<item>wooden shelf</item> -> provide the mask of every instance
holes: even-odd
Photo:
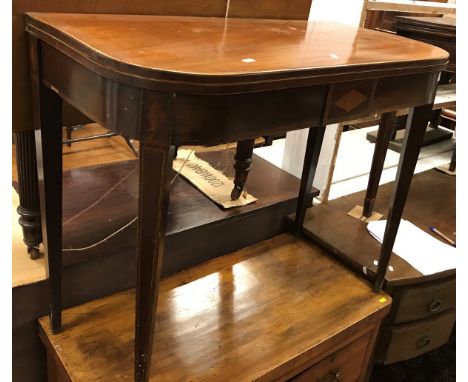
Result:
[[[350,353],[344,358],[335,353],[344,361],[342,375],[354,375],[353,380],[361,379],[373,348],[372,342],[377,332],[379,322],[389,309],[391,300],[385,293],[373,293],[368,283],[329,257],[316,246],[288,234],[284,234],[219,258],[164,279],[160,287],[151,372],[151,381],[219,381],[223,376],[235,381],[274,380],[279,377],[297,375],[333,352],[350,344],[350,348],[362,355],[362,361],[355,367]],[[63,311],[63,331],[55,335],[50,334],[48,317],[40,318],[41,337],[56,366],[49,369],[50,374],[67,376],[75,382],[132,380],[133,374],[134,323],[134,291],[130,290]]]
[[[251,173],[246,187],[251,194],[258,198],[257,202],[243,207],[225,210],[215,204],[179,175],[172,186],[166,233],[167,256],[165,256],[166,274],[200,263],[200,261],[191,261],[176,265],[175,260],[182,260],[196,253],[208,252],[206,246],[214,249],[230,235],[240,240],[231,240],[232,245],[222,245],[227,254],[239,248],[240,241],[244,246],[252,244],[252,223],[256,226],[257,241],[271,237],[281,232],[282,216],[275,220],[266,215],[278,213],[283,216],[295,210],[299,186],[298,179],[276,167],[254,154]],[[64,173],[63,248],[77,248],[86,247],[101,240],[133,219],[137,214],[138,190],[138,177],[137,160],[77,169]],[[136,251],[136,221],[132,225],[105,243],[85,251],[64,252],[64,265],[67,266],[119,251],[129,250]],[[198,156],[222,170],[229,176],[233,176],[233,161],[235,150],[221,151],[199,153]],[[73,217],[80,213],[123,179],[122,183],[94,207],[68,222]],[[188,236],[197,236],[197,243],[204,243],[203,251],[185,245]],[[224,229],[226,223],[232,224],[228,230]],[[317,195],[319,191],[314,189],[313,195]],[[202,258],[206,261],[214,256]]]
[[[319,205],[309,209],[304,224],[304,234],[325,248],[356,272],[371,280],[374,276],[376,269],[373,260],[378,260],[381,246],[367,231],[367,224],[346,214],[355,206],[363,204],[365,192],[363,191],[340,198],[323,205]],[[403,219],[407,219],[422,229],[436,237],[428,228],[433,225],[443,232],[451,233],[455,231],[455,200],[456,178],[435,170],[430,170],[413,176],[410,192],[403,215]],[[424,276],[399,256],[392,254],[390,261],[393,271],[387,271],[385,281],[387,287],[399,285],[408,285],[447,277],[455,274],[455,269],[428,276]],[[393,186],[392,182],[380,186],[374,210],[385,215],[381,219],[385,219]],[[363,274],[363,267],[366,267],[367,273]]]

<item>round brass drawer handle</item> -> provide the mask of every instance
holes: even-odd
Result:
[[[431,339],[426,335],[424,335],[417,340],[416,345],[417,348],[420,349],[429,345],[431,341]]]
[[[433,299],[433,300],[428,306],[428,310],[431,312],[435,312],[439,310],[442,304],[442,301],[439,299]]]

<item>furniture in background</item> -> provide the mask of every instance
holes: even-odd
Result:
[[[456,11],[456,5],[451,1],[424,1],[402,0],[365,0],[363,4],[361,15],[360,25],[366,28],[379,30],[392,33],[396,33],[395,24],[396,17],[403,15],[411,15],[442,16],[451,17],[455,15]],[[342,132],[350,127],[356,128],[374,126],[380,123],[381,117],[379,114],[365,118],[341,123],[330,127],[335,130],[335,134],[330,134],[325,141],[327,144],[325,147],[326,152],[320,164],[322,170],[319,174],[320,183],[315,185],[322,190],[319,198],[322,203],[327,203],[334,172],[336,160],[341,140]],[[454,105],[456,97],[455,90],[455,86],[449,87],[441,88],[434,106],[435,111],[436,110]],[[396,116],[404,115],[398,119],[405,123],[407,111],[403,110],[398,110]],[[440,100],[441,104],[436,103]]]
[[[375,362],[383,364],[391,364],[419,356],[447,343],[455,323],[456,295],[456,270],[452,269],[432,274],[424,274],[395,253],[391,257],[388,271],[385,276],[384,291],[392,296],[393,301],[390,313],[384,320],[376,348]],[[349,216],[348,212],[364,198],[365,190],[344,196],[316,206],[308,211],[304,224],[304,234],[312,240],[320,243],[331,254],[366,279],[373,280],[377,268],[375,262],[380,249],[380,243],[370,235],[367,229],[367,223]],[[456,178],[434,169],[413,175],[411,187],[403,216],[407,220],[434,237],[441,239],[428,228],[434,226],[452,238],[452,234],[456,229]],[[376,202],[376,210],[384,211],[392,196],[393,182],[381,185],[379,189],[379,197]],[[420,256],[425,256],[425,252],[419,251]]]
[[[425,134],[423,143],[430,144],[452,137],[452,134],[438,129],[443,107],[456,107],[456,83],[449,83],[452,75],[456,74],[456,20],[452,17],[397,17],[396,26],[398,35],[422,41],[439,47],[449,52],[449,62],[446,70],[442,74],[438,88],[439,100],[434,102],[434,110],[431,120],[433,130]],[[382,115],[377,133],[371,132],[367,134],[368,139],[375,142],[375,147],[366,195],[364,202],[363,215],[367,217],[371,217],[388,147],[393,143],[393,149],[397,145],[401,147],[403,138],[392,142],[398,128],[395,124],[396,112],[391,112]],[[454,156],[449,167],[454,168],[455,160]]]
[[[65,126],[66,134],[66,139],[62,142],[68,146],[66,147],[71,147],[72,143],[80,142],[98,139],[105,138],[110,138],[115,136],[119,136],[119,134],[111,132],[93,135],[85,137],[73,138],[72,136],[72,132],[77,129],[85,128],[87,126],[83,124],[77,125],[69,125]],[[125,137],[123,137],[127,145],[131,150],[136,157],[139,155],[136,148],[131,140]]]
[[[258,18],[307,20],[310,10],[311,0],[300,0],[292,2],[280,1],[264,1],[248,2],[240,0],[231,3],[227,0],[216,0],[208,2],[204,0],[192,1],[188,7],[185,0],[165,1],[154,1],[138,0],[118,2],[99,0],[70,0],[58,2],[50,0],[37,2],[32,0],[14,0],[12,4],[13,20],[13,126],[17,162],[20,224],[23,230],[23,237],[31,257],[35,259],[39,257],[38,247],[42,240],[35,148],[30,78],[28,63],[28,51],[26,37],[24,30],[24,12],[86,13],[168,15]],[[64,100],[62,124],[67,127],[67,134],[71,133],[71,126],[88,123],[93,121],[72,107]],[[236,166],[235,181],[236,185],[233,190],[233,197],[238,197],[244,186],[250,166],[241,158]],[[250,151],[249,140],[240,145],[238,157],[242,158]],[[71,137],[67,137],[65,144],[71,143]],[[104,136],[112,136],[114,132],[110,132]],[[133,145],[128,145],[133,149]]]
[[[295,221],[293,231],[301,232],[326,124],[353,119],[404,107],[414,107],[406,131],[405,149],[402,155],[374,283],[375,292],[381,289],[424,133],[424,126],[430,117],[439,72],[445,69],[448,57],[446,51],[412,40],[402,41],[401,37],[343,25],[315,23],[313,28],[305,21],[258,20],[239,18],[198,18],[179,16],[84,15],[73,14],[27,13],[27,19],[35,111],[36,141],[45,250],[48,268],[51,302],[51,332],[61,330],[61,209],[61,98],[65,98],[78,109],[110,130],[140,141],[139,168],[140,172],[135,343],[135,381],[147,381],[149,377],[170,184],[169,176],[176,146],[199,144],[210,145],[253,138],[274,133],[310,127]],[[410,84],[408,92],[396,92],[403,84]],[[307,54],[313,50],[331,53],[321,55]],[[382,63],[378,57],[384,51],[388,61]],[[116,41],[109,40],[109,36],[120,36]],[[255,41],[254,54],[251,47]]]
[[[427,16],[456,15],[456,9],[455,0],[438,0],[434,1],[428,0],[364,0],[361,16],[360,25],[370,29],[375,29],[395,32],[394,23],[395,16],[416,16],[414,15]]]
[[[451,108],[443,109],[440,116],[441,118],[441,125],[455,131],[456,123],[456,107]],[[448,170],[451,172],[455,172],[456,170],[456,143],[455,141],[454,151],[453,149],[451,160],[449,164]]]

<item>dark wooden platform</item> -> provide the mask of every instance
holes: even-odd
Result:
[[[283,226],[282,217],[295,209],[299,183],[297,179],[255,155],[247,187],[248,191],[259,200],[247,206],[224,210],[215,204],[180,176],[176,178],[172,186],[166,234],[166,251],[163,274],[169,274],[273,236],[281,232]],[[137,160],[121,163],[74,170],[66,173],[64,177],[64,203],[63,222],[64,248],[79,248],[86,247],[101,240],[135,218],[137,211],[138,179]],[[67,266],[111,253],[130,250],[135,251],[136,245],[136,221],[131,226],[101,245],[85,251],[64,252],[64,265]],[[234,174],[233,165],[234,149],[227,152],[205,152],[198,155],[230,176]],[[93,208],[68,223],[67,221],[94,202],[123,179],[122,183]]]
[[[299,180],[255,155],[247,186],[248,192],[258,198],[257,202],[245,207],[223,210],[198,191],[179,175],[174,182],[171,192],[163,273],[167,275],[274,236],[284,231],[283,218],[295,210],[299,185]],[[63,179],[64,221],[63,232],[64,248],[79,248],[88,246],[101,240],[133,219],[137,210],[137,185],[138,173],[136,160],[65,171]],[[63,296],[65,306],[73,306],[135,286],[136,273],[136,222],[108,241],[89,250],[63,252],[64,274]],[[14,333],[13,356],[13,369],[15,380],[22,381],[40,380],[45,372],[43,354],[37,335],[36,319],[48,313],[48,299],[47,284],[44,280],[33,284],[13,288],[13,329]],[[232,149],[229,153],[213,152],[200,153],[199,156],[232,176],[233,153]],[[123,182],[93,208],[67,223],[67,221],[100,198],[124,178]],[[14,256],[27,256],[26,250]]]
[[[160,286],[150,381],[271,381],[282,380],[313,381],[329,381],[332,372],[338,373],[342,381],[363,381],[381,319],[389,311],[391,298],[383,292],[373,293],[369,284],[332,259],[316,246],[288,234],[284,234],[166,278]],[[47,316],[40,319],[41,336],[49,354],[49,382],[66,381],[83,382],[132,380],[133,366],[135,295],[133,290],[120,293],[66,310],[63,314],[63,331],[55,335],[51,334]]]
[[[367,224],[347,215],[348,211],[358,204],[362,206],[365,192],[361,191],[309,209],[304,226],[304,234],[324,247],[358,273],[371,279],[376,268],[373,262],[379,258],[380,244],[367,232]],[[434,169],[429,171],[414,175],[405,209],[403,214],[403,218],[410,221],[426,232],[440,239],[429,231],[429,227],[433,226],[453,237],[452,233],[456,231],[456,213],[455,206],[456,178]],[[390,262],[394,270],[386,272],[386,286],[410,284],[438,279],[455,274],[455,270],[451,270],[432,275],[424,276],[399,256],[392,254]],[[380,185],[374,211],[384,214],[385,219],[393,186],[393,182]],[[364,265],[368,270],[367,274],[363,274]]]

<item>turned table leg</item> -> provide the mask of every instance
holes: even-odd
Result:
[[[297,234],[301,232],[306,213],[307,207],[311,205],[312,201],[311,191],[320,153],[326,126],[319,126],[317,127],[313,127],[309,129],[308,138],[306,148],[300,186],[294,226],[294,233]]]
[[[236,150],[234,167],[235,171],[234,182],[234,187],[231,193],[231,199],[236,200],[240,197],[244,189],[251,166],[252,160],[253,150],[255,142],[255,139],[248,139],[246,140],[238,141]]]
[[[382,114],[377,134],[374,151],[367,189],[364,202],[363,212],[363,216],[370,217],[372,213],[384,164],[390,140],[392,136],[394,119],[396,114],[395,112],[390,112]]]
[[[411,181],[418,158],[425,131],[432,112],[432,104],[428,104],[416,107],[410,112],[408,117],[404,140],[399,162],[395,184],[391,199],[383,241],[381,248],[377,271],[374,286],[374,291],[380,291],[382,288],[386,272],[398,230],[402,214],[409,190]]]
[[[22,228],[24,242],[27,246],[31,259],[37,259],[39,256],[39,245],[42,241],[40,207],[39,202],[38,179],[37,173],[35,144],[34,131],[15,132],[16,164],[17,162],[18,183],[19,205],[17,211],[20,216],[19,223]]]
[[[150,370],[159,283],[162,265],[169,193],[170,178],[175,151],[173,146],[168,147],[148,145],[141,140],[139,154],[140,177],[139,184],[138,234],[137,283],[135,343],[135,381],[148,381]]]
[[[52,332],[57,332],[61,327],[62,289],[62,168],[62,100],[57,94],[42,83],[39,67],[39,46],[36,38],[29,37],[32,94],[33,106],[33,117],[35,130],[37,165],[43,242],[47,276],[49,280],[50,316]]]

